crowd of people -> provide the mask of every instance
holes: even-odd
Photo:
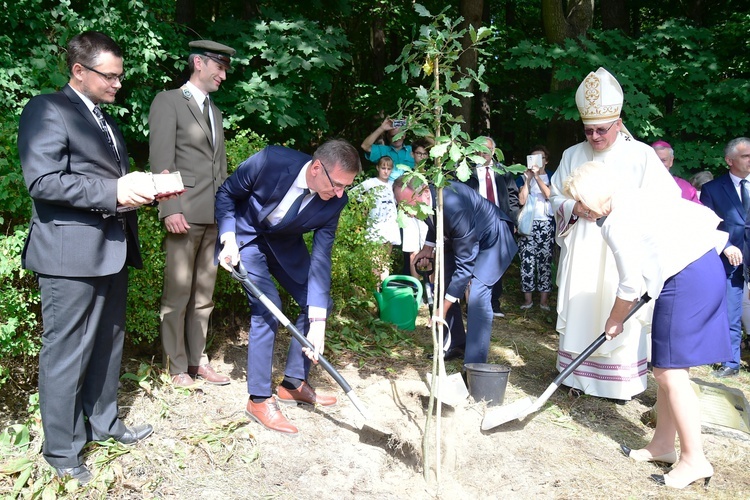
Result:
[[[664,139],[645,145],[628,132],[621,117],[624,95],[616,78],[603,68],[588,74],[574,94],[586,140],[565,150],[553,176],[547,169],[551,154],[542,144],[531,148],[526,171],[519,178],[495,159],[495,141],[487,135],[476,139],[483,147],[466,183],[451,180],[443,191],[443,220],[412,218],[401,228],[396,221],[397,206],[422,204],[436,209],[436,188],[406,174],[428,160],[432,141],[421,138],[406,146],[406,122],[388,117],[360,145],[376,175],[350,190],[362,168],[359,150],[343,139],[328,140],[311,155],[270,145],[243,162],[228,176],[221,112],[210,98],[225,79],[236,50],[208,39],[190,42],[189,77],[181,87],[156,94],[149,113],[151,173],[180,172],[185,193],[159,192],[149,173],[131,171],[124,139],[114,121],[99,105],[113,102],[123,80],[123,54],[119,46],[103,32],[87,31],[70,39],[67,54],[70,82],[59,92],[32,97],[21,115],[18,137],[20,158],[33,209],[22,265],[36,274],[41,292],[44,329],[39,365],[40,406],[45,436],[42,454],[58,475],[88,482],[93,478],[82,457],[87,442],[110,439],[133,445],[153,433],[151,424],[126,426],[118,414],[117,393],[124,338],[128,266],[141,267],[136,208],[156,204],[166,232],[164,282],[160,318],[164,364],[174,386],[189,389],[200,383],[228,385],[232,379],[214,370],[205,351],[218,265],[230,272],[241,263],[250,278],[277,307],[282,307],[277,283],[301,306],[295,326],[306,335],[313,348],[291,341],[281,383],[272,388],[273,351],[280,320],[254,295],[247,293],[250,316],[246,415],[268,429],[293,436],[300,430],[283,415],[278,402],[328,406],[338,403],[334,396],[319,393],[308,383],[308,374],[325,350],[326,321],[331,311],[331,253],[341,212],[351,196],[373,191],[375,203],[369,217],[368,238],[404,253],[402,274],[411,274],[435,253],[438,224],[444,229],[446,280],[442,312],[451,334],[443,349],[443,358],[487,363],[494,318],[505,317],[500,303],[503,292],[522,295],[521,312],[534,308],[534,292],[544,312],[556,304],[559,345],[556,366],[561,371],[604,330],[609,340],[565,381],[572,391],[625,402],[645,390],[650,362],[657,385],[658,422],[652,441],[641,450],[622,445],[622,452],[632,460],[677,463],[670,473],[653,477],[658,483],[678,489],[714,473],[701,448],[698,400],[689,383],[690,366],[719,363],[715,377],[733,377],[739,372],[743,301],[750,264],[750,197],[746,179],[750,172],[750,138],[730,140],[724,153],[729,172],[713,180],[703,171],[688,182],[670,175],[676,151]],[[503,291],[502,276],[519,254],[520,290]],[[655,300],[628,322],[622,321],[643,292]],[[557,299],[552,301],[555,253],[558,246]],[[313,231],[310,251],[301,236]],[[393,270],[380,266],[377,273],[382,279]],[[460,303],[466,301],[466,328]],[[674,438],[680,441],[679,461]]]

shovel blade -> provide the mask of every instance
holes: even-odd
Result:
[[[508,422],[516,419],[520,419],[526,416],[534,406],[534,401],[531,397],[527,397],[504,406],[493,409],[486,413],[481,425],[481,430],[489,430]]]
[[[435,395],[441,402],[450,406],[457,406],[466,401],[469,395],[469,392],[460,373],[449,375],[442,375],[438,376],[438,394]],[[432,374],[430,373],[425,375],[429,386],[432,387]]]

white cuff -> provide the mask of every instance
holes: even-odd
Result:
[[[308,306],[308,318],[313,318],[322,319],[327,318],[327,309],[325,308],[313,306]]]

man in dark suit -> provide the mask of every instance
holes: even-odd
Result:
[[[486,363],[488,355],[493,315],[491,304],[491,293],[493,285],[500,279],[517,252],[517,246],[512,232],[513,220],[466,185],[459,182],[450,182],[443,190],[443,217],[445,244],[445,260],[447,281],[444,304],[444,313],[451,332],[451,343],[444,355],[446,360],[464,356],[465,363]],[[414,206],[419,203],[426,204],[436,210],[436,193],[434,188],[404,183],[400,177],[393,185],[395,200]],[[436,239],[435,226],[428,218],[427,246],[417,255],[417,263],[433,254]],[[467,324],[468,336],[464,327],[460,308],[455,303],[469,288]]]
[[[314,347],[314,351],[304,350],[296,340],[291,340],[283,382],[275,389],[279,400],[294,404],[301,403],[328,406],[336,403],[336,397],[317,394],[307,381],[311,360],[316,362],[324,347],[326,317],[330,308],[331,252],[340,214],[348,200],[344,189],[351,184],[361,168],[359,156],[355,148],[344,140],[331,140],[320,146],[312,157],[280,146],[270,146],[243,162],[219,189],[216,198],[216,211],[221,249],[218,259],[221,265],[229,270],[241,260],[251,280],[280,308],[281,302],[272,277],[294,298],[302,310],[295,325],[304,332]],[[248,392],[247,415],[268,429],[295,435],[299,431],[281,413],[271,390],[273,348],[279,321],[260,301],[248,294],[252,317],[248,348]],[[308,252],[302,235],[313,231],[312,251]]]
[[[750,173],[750,139],[741,137],[729,142],[725,149],[725,160],[729,168],[729,172],[703,185],[701,190],[700,201],[715,212],[722,220],[718,229],[729,232],[729,241],[721,256],[727,276],[727,299],[733,357],[732,361],[723,363],[722,367],[711,373],[719,378],[736,376],[739,372],[740,358],[742,299],[744,279],[743,250],[748,243],[745,228],[748,219],[747,214],[750,207],[750,189],[747,178]]]
[[[515,222],[520,208],[518,197],[518,188],[512,173],[505,170],[504,164],[494,161],[494,154],[496,146],[495,141],[490,137],[483,137],[488,151],[479,154],[485,159],[483,164],[475,166],[466,184],[476,191],[484,198],[499,208]],[[502,278],[493,287],[491,300],[493,315],[497,317],[504,317],[500,304],[502,292]],[[493,170],[493,167],[501,171]]]
[[[165,255],[164,285],[161,303],[161,337],[165,361],[175,386],[188,387],[195,385],[194,377],[215,385],[226,385],[231,381],[227,376],[216,372],[210,363],[205,349],[210,315],[213,309],[213,297],[217,268],[213,261],[217,230],[214,214],[215,193],[227,177],[227,162],[221,112],[210,100],[209,94],[217,90],[229,71],[234,48],[208,40],[198,40],[189,43],[193,51],[188,57],[190,78],[181,88],[162,92],[155,97],[149,112],[149,138],[151,171],[157,173],[166,170],[180,173],[187,191],[175,199],[160,203],[159,214],[167,232],[164,243]]]
[[[19,124],[18,147],[25,181],[33,202],[29,233],[22,254],[23,267],[36,273],[41,292],[44,332],[39,361],[39,387],[41,416],[45,436],[43,455],[60,477],[70,476],[85,484],[93,477],[82,462],[83,448],[87,441],[113,439],[131,445],[153,432],[149,424],[128,428],[118,417],[117,394],[124,336],[128,266],[141,267],[135,208],[154,200],[157,192],[149,175],[141,172],[128,173],[128,155],[123,137],[114,121],[97,106],[102,103],[112,103],[123,79],[122,51],[111,38],[101,33],[88,31],[69,40],[67,53],[70,81],[60,92],[33,97],[24,108]]]

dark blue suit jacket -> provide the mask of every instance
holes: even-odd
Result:
[[[258,238],[263,238],[276,259],[295,282],[308,285],[308,306],[328,308],[331,276],[331,253],[340,213],[348,201],[347,194],[324,201],[316,195],[293,220],[270,227],[264,219],[279,205],[304,165],[312,159],[309,155],[279,146],[269,146],[246,160],[238,168],[222,185],[217,192],[215,205],[219,236],[227,232],[235,232],[238,246],[240,250]],[[303,234],[314,230],[312,253],[309,253],[303,239]]]
[[[746,215],[739,197],[729,174],[725,174],[707,183],[702,186],[700,200],[704,205],[712,209],[722,220],[718,227],[719,230],[726,231],[729,235],[729,240],[727,246],[734,245],[743,251],[745,244],[745,231]],[[726,257],[722,252],[721,257],[728,278],[736,272],[742,273],[742,266],[734,266],[729,263]]]
[[[454,259],[455,269],[445,292],[454,297],[462,297],[472,277],[476,278],[488,285],[492,285],[498,281],[510,264],[518,249],[512,232],[513,220],[496,206],[490,203],[468,186],[459,182],[451,182],[443,190],[443,217],[446,242],[446,257]],[[435,230],[433,224],[428,224],[429,228],[426,241],[435,242]],[[432,186],[433,209],[436,209],[437,198],[435,190]]]

